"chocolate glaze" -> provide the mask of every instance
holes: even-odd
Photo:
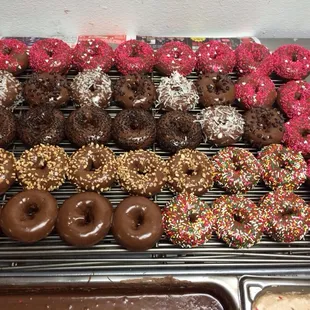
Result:
[[[14,182],[16,178],[16,163],[15,159],[14,154],[4,150],[0,148],[0,195],[4,193],[11,187]]]
[[[0,107],[1,122],[0,123],[0,146],[1,148],[5,148],[12,143],[16,135],[16,119],[14,115],[11,111],[6,109],[2,107]]]
[[[161,212],[159,206],[145,197],[137,196],[135,197],[128,197],[119,204],[114,214],[112,228],[113,234],[117,242],[129,250],[134,251],[144,251],[154,246],[156,242],[158,242],[163,232]]]
[[[16,240],[29,243],[36,242],[46,237],[53,230],[58,211],[56,199],[52,195],[45,191],[35,190],[30,190],[19,193],[9,200],[7,204],[4,207],[1,214],[0,225],[4,233],[9,237]]]
[[[108,232],[110,228],[112,219],[112,205],[105,197],[93,192],[84,192],[72,196],[66,200],[60,209],[56,226],[58,233],[63,240],[69,244],[77,246],[90,246],[95,244],[102,240]]]

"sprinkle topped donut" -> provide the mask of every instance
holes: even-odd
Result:
[[[307,162],[307,169],[306,173],[307,179],[307,185],[310,186],[310,158]]]
[[[2,70],[0,70],[0,106],[13,109],[14,108],[20,103],[23,101],[22,94],[22,86],[20,82],[10,73],[6,71]]]
[[[16,178],[16,160],[14,154],[7,151],[1,148],[0,149],[0,196],[4,193],[11,187],[14,182]]]
[[[189,75],[195,67],[196,61],[195,53],[192,50],[188,45],[182,42],[176,41],[172,41],[166,43],[157,50],[156,57],[156,68],[163,74],[167,75],[171,75],[175,71],[184,76]]]

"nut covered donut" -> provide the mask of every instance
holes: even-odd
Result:
[[[52,191],[60,187],[65,182],[65,175],[68,168],[68,159],[67,155],[63,149],[57,146],[40,144],[29,150],[24,151],[17,162],[17,177],[21,185],[26,189],[35,189]]]
[[[113,215],[112,231],[115,238],[118,243],[127,249],[133,251],[144,251],[154,246],[160,239],[163,232],[161,211],[158,205],[144,197],[137,196],[135,197],[129,197],[123,200],[117,207]]]
[[[206,244],[212,235],[212,231],[215,218],[212,211],[207,204],[203,202],[197,197],[192,194],[184,193],[175,197],[169,202],[167,204],[162,213],[164,232],[171,242],[184,248],[189,248]]]
[[[169,187],[176,192],[187,192],[192,193],[197,196],[202,195],[212,188],[215,173],[214,169],[213,164],[204,153],[197,151],[198,150],[182,149],[172,157],[170,159],[168,163],[168,167],[169,171],[168,178]]]
[[[222,149],[213,157],[216,173],[215,177],[215,181],[228,192],[233,193],[244,193],[253,188],[257,184],[260,179],[261,175],[261,166],[253,154],[246,150],[241,148],[233,147],[227,147]]]
[[[307,178],[306,183],[310,188],[310,158],[307,162],[307,169],[306,174]]]
[[[103,192],[109,190],[116,178],[116,161],[113,152],[109,148],[96,144],[92,143],[83,147],[71,155],[69,159],[69,165],[67,173],[68,179],[77,186],[78,189],[84,191],[92,191]]]
[[[263,169],[262,178],[267,186],[274,190],[278,188],[281,188],[285,190],[296,190],[305,182],[306,178],[306,174],[307,166],[306,162],[303,157],[299,152],[294,151],[279,144],[273,144],[263,148],[258,154],[258,158],[261,164]]]
[[[5,148],[9,146],[12,142],[14,139],[16,135],[16,118],[12,112],[11,111],[0,106],[0,113],[1,117],[0,128],[0,148]]]
[[[117,171],[120,185],[128,192],[133,195],[150,196],[154,195],[162,190],[167,181],[167,169],[166,164],[159,156],[152,152],[143,150],[138,150],[136,151],[132,151],[122,154],[117,160]]]
[[[242,196],[234,195],[230,196],[224,195],[214,201],[212,208],[213,213],[216,219],[215,224],[215,230],[218,237],[227,243],[230,247],[241,248],[248,248],[259,242],[262,236],[266,221],[264,214],[261,209],[256,206],[251,200]]]
[[[4,194],[12,185],[14,182],[16,178],[16,162],[14,154],[7,151],[1,148],[0,149],[0,195]]]
[[[162,74],[167,75],[171,75],[175,71],[184,76],[189,75],[195,67],[196,62],[196,58],[195,54],[190,47],[186,44],[182,42],[178,41],[172,41],[164,44],[157,50],[156,55],[156,67]]]
[[[12,197],[3,208],[1,213],[0,224],[1,228],[5,235],[15,240],[27,243],[34,243],[48,236],[53,229],[57,218],[58,208],[56,199],[48,192],[34,189],[35,190],[30,190],[21,192]]]
[[[108,199],[94,192],[86,192],[73,195],[64,202],[59,211],[56,225],[57,231],[63,241],[71,245],[85,247],[93,245],[101,241],[107,234],[111,226],[113,209],[111,204]]]
[[[21,101],[22,103],[22,86],[20,82],[10,73],[2,70],[0,70],[0,106],[11,109],[16,107]]]

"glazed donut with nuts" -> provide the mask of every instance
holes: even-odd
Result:
[[[16,178],[16,160],[14,154],[7,151],[1,148],[0,149],[0,195],[4,194],[12,185],[14,182]]]

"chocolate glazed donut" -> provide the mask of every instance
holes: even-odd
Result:
[[[95,244],[102,240],[108,232],[110,228],[112,220],[112,205],[105,197],[93,192],[84,192],[73,196],[66,200],[60,209],[56,227],[59,234],[62,239],[69,244],[76,246],[90,246]]]
[[[0,222],[0,225],[4,234],[13,239],[24,242],[31,243],[36,242],[48,236],[53,229],[56,221],[58,211],[56,199],[48,192],[39,190],[30,190],[19,193],[9,200],[2,210]]]
[[[11,143],[14,139],[16,135],[16,119],[14,115],[11,111],[4,108],[0,106],[0,113],[1,117],[0,128],[0,148],[4,148],[11,144]]]
[[[156,242],[158,242],[163,232],[161,211],[158,205],[144,197],[137,196],[135,197],[128,197],[119,204],[115,211],[113,218],[112,231],[114,236],[118,243],[125,247],[127,249],[133,251],[144,251],[154,246]]]

